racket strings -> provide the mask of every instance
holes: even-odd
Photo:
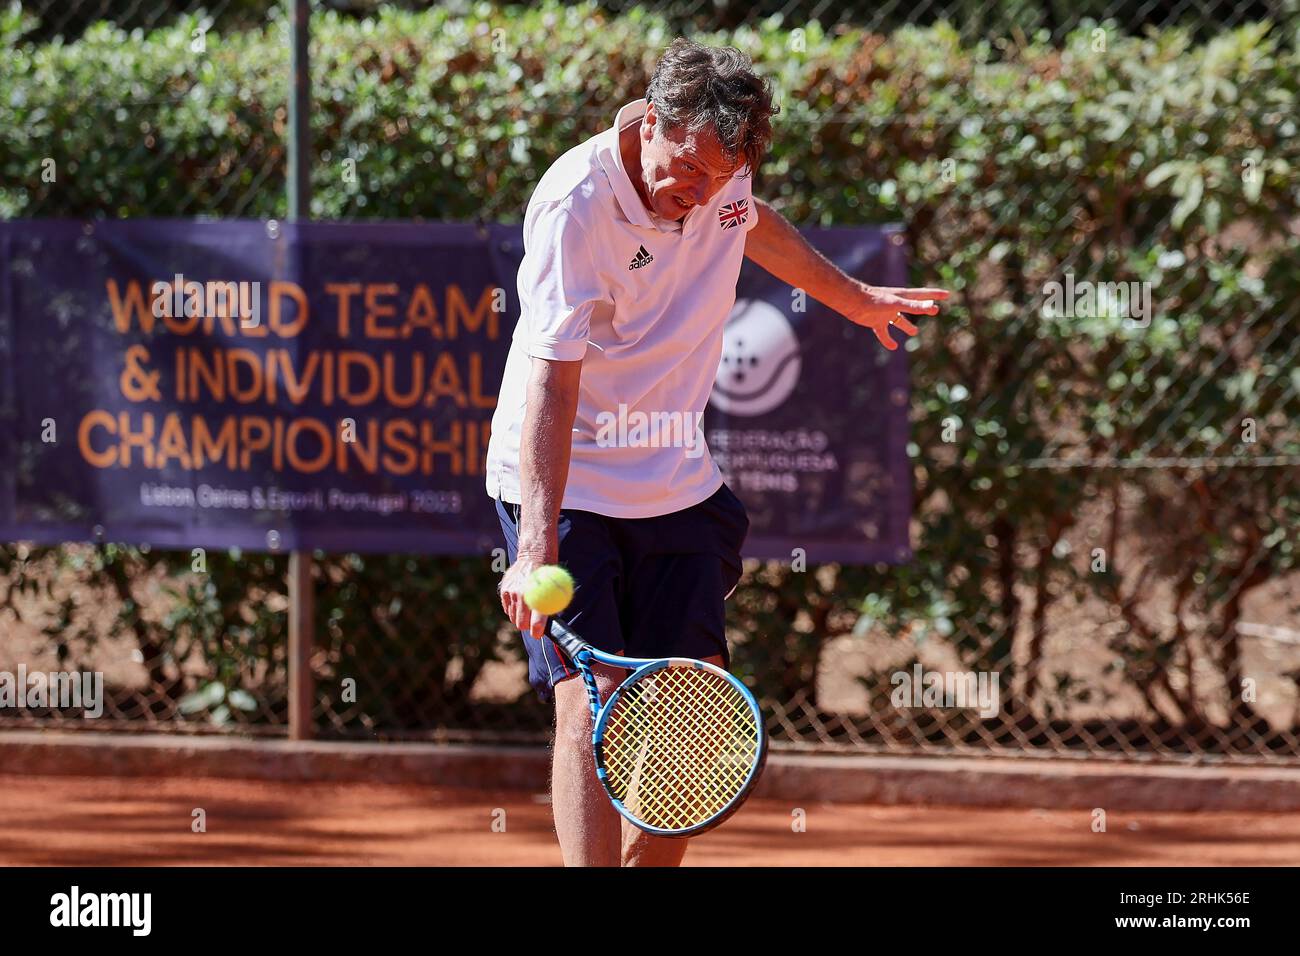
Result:
[[[611,709],[601,744],[607,785],[631,815],[651,826],[667,830],[684,830],[712,818],[741,793],[759,754],[761,729],[743,693],[723,676],[694,667],[668,667],[650,674],[623,688]]]
[[[750,761],[727,751],[727,743],[736,739],[734,728],[736,714],[719,711],[709,714],[702,708],[692,712],[684,728],[687,732],[677,737],[669,736],[659,742],[658,760],[651,762],[641,773],[640,785],[628,795],[645,816],[660,815],[662,827],[670,829],[685,828],[708,818],[724,808],[743,786]],[[727,727],[722,733],[715,732],[721,727]]]

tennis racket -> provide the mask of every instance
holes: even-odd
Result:
[[[640,659],[615,656],[594,648],[553,617],[549,622],[550,635],[578,670],[586,686],[593,722],[593,748],[597,776],[619,813],[640,829],[659,836],[690,837],[715,827],[735,812],[751,792],[765,764],[767,748],[761,712],[753,695],[736,677],[709,663],[687,658]],[[592,661],[633,671],[602,704],[591,665]]]

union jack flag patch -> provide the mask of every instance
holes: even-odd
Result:
[[[722,205],[719,209],[719,223],[722,230],[731,229],[746,222],[749,209],[747,199],[743,199],[733,203]]]

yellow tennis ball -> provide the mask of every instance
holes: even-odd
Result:
[[[533,610],[545,615],[554,615],[565,609],[572,599],[574,591],[574,582],[570,574],[563,568],[557,565],[544,565],[534,570],[526,582],[523,595],[526,604]]]

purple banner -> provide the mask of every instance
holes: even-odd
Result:
[[[0,540],[111,540],[175,548],[309,549],[463,554],[487,552],[501,543],[482,475],[490,423],[518,307],[514,278],[522,252],[519,227],[439,224],[295,224],[129,220],[92,222],[0,222]],[[747,556],[815,561],[898,562],[909,559],[910,478],[906,453],[908,398],[905,353],[883,351],[872,336],[747,262],[725,335],[723,359],[704,428],[710,451],[751,514]],[[908,277],[901,233],[886,229],[807,230],[808,239],[845,270],[874,284],[903,285]]]

